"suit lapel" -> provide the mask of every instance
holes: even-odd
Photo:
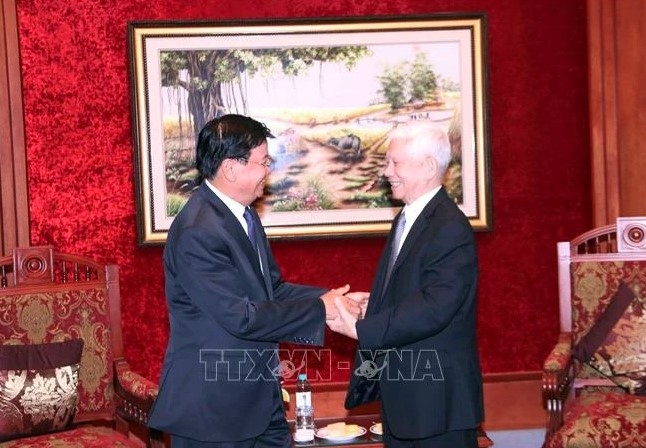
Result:
[[[442,187],[424,208],[410,230],[404,242],[393,268],[393,273],[397,270],[398,266],[407,259],[410,251],[418,244],[417,241],[430,224],[430,220],[436,209],[444,200],[450,200],[447,195],[443,187]]]
[[[267,291],[268,297],[271,297],[270,288],[267,287],[267,279],[262,272],[258,255],[252,247],[251,242],[246,233],[235,216],[231,211],[206,185],[202,184],[199,191],[203,196],[218,212],[222,219],[222,227],[238,244],[240,248],[248,258],[253,271],[259,279],[263,279],[262,283]],[[258,234],[260,222],[258,217],[252,206],[252,213],[256,223],[255,228],[257,240],[259,242],[261,257],[265,250],[264,245],[264,237]],[[266,259],[267,257],[265,252],[263,263],[267,263]],[[263,264],[263,268],[267,273],[267,270]]]
[[[417,242],[426,229],[430,224],[430,219],[438,205],[446,200],[450,200],[443,186],[423,209],[420,215],[413,224],[401,248],[389,278],[386,278],[387,266],[390,254],[390,249],[394,235],[394,225],[400,216],[401,212],[395,218],[380,261],[377,277],[378,281],[377,283],[378,287],[371,295],[369,306],[373,312],[378,311],[383,297],[387,290],[389,279],[395,275],[400,265],[405,262],[411,250],[418,244]],[[373,307],[370,307],[372,300],[376,299]]]

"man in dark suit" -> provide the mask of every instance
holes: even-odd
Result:
[[[271,162],[266,139],[273,136],[264,124],[245,116],[230,114],[213,120],[206,124],[199,134],[196,153],[196,166],[204,181],[192,195],[170,227],[164,253],[165,288],[169,312],[170,334],[161,377],[159,394],[149,418],[149,426],[170,433],[173,448],[254,448],[290,447],[291,438],[285,417],[279,381],[278,341],[319,346],[323,343],[326,318],[336,318],[335,297],[343,301],[358,314],[360,308],[342,296],[348,286],[330,291],[315,287],[288,283],[282,279],[258,216],[250,204],[262,195]]]
[[[474,237],[469,221],[442,187],[442,181],[451,158],[450,144],[446,133],[427,123],[415,122],[399,126],[393,131],[386,158],[385,175],[389,180],[394,198],[403,200],[405,206],[395,219],[373,283],[364,319],[358,320],[339,303],[339,317],[327,323],[333,330],[358,340],[358,350],[346,399],[346,407],[350,408],[366,402],[380,399],[385,445],[390,448],[444,448],[477,447],[477,427],[483,419],[482,381],[476,342],[476,314],[477,258]]]

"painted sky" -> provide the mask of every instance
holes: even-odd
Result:
[[[424,52],[436,75],[459,84],[461,78],[460,43],[448,41],[423,44],[377,44],[367,45],[373,55],[362,58],[352,70],[348,70],[343,64],[335,63],[313,64],[308,71],[296,77],[290,77],[277,72],[268,79],[258,77],[246,79],[247,98],[251,115],[256,108],[307,108],[356,107],[365,106],[382,100],[379,91],[381,87],[377,76],[383,73],[385,67],[393,67],[402,62],[411,62],[417,53]],[[168,117],[177,115],[177,93],[164,88],[162,95],[163,116]],[[180,93],[180,102],[185,103],[184,95]]]

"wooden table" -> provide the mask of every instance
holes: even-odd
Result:
[[[319,429],[331,423],[343,421],[349,424],[356,424],[366,429],[366,434],[349,440],[339,441],[332,441],[315,437],[314,441],[306,442],[296,442],[293,444],[295,448],[318,447],[340,447],[363,448],[378,448],[383,446],[382,436],[370,433],[371,426],[380,421],[380,416],[376,414],[372,415],[367,415],[349,416],[343,419],[335,418],[319,418],[315,419],[315,424]],[[478,448],[484,448],[492,446],[493,442],[480,427],[478,437]],[[291,429],[293,433],[294,421],[289,421]]]

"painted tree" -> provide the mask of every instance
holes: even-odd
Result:
[[[248,79],[258,76],[265,78],[278,73],[295,77],[309,69],[316,63],[334,62],[343,64],[350,71],[361,58],[369,54],[369,49],[364,46],[343,46],[337,47],[282,48],[272,49],[234,49],[187,51],[167,51],[161,53],[161,73],[162,87],[184,88],[187,92],[188,108],[192,121],[195,136],[208,120],[222,115],[227,111],[235,111],[244,114],[248,113],[246,86]]]
[[[424,103],[428,101],[436,101],[438,96],[437,89],[438,89],[437,78],[432,66],[429,62],[425,53],[418,53],[412,62],[404,61],[394,65],[385,67],[382,74],[378,78],[381,84],[381,89],[378,91],[391,106],[391,110],[396,110],[408,103]]]
[[[409,75],[410,89],[410,102],[416,102],[435,101],[437,98],[437,80],[431,64],[429,63],[425,53],[417,53],[411,64]]]
[[[381,84],[381,88],[378,93],[382,94],[384,98],[390,105],[393,111],[402,107],[406,101],[406,66],[407,66],[406,62],[402,62],[391,67],[385,67],[382,75],[378,76],[378,78]]]

